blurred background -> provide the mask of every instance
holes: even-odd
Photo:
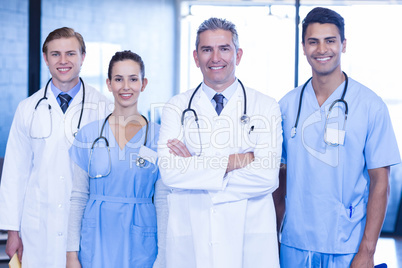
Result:
[[[149,81],[140,103],[140,111],[154,121],[159,122],[161,107],[171,96],[196,86],[202,79],[201,73],[195,66],[192,53],[195,47],[196,30],[202,21],[212,16],[228,19],[235,23],[239,32],[240,44],[244,52],[241,63],[237,69],[237,76],[247,85],[273,97],[278,100],[294,87],[304,83],[311,75],[311,69],[304,57],[301,44],[301,33],[300,22],[311,9],[317,6],[329,7],[340,13],[345,19],[346,52],[342,57],[342,68],[349,76],[367,86],[378,94],[387,103],[400,148],[402,144],[402,87],[398,80],[402,74],[402,55],[401,51],[402,35],[402,1],[391,0],[371,1],[322,0],[318,1],[262,0],[190,1],[166,0],[0,0],[0,168],[4,155],[10,126],[18,103],[45,85],[50,75],[42,56],[41,48],[45,38],[54,29],[65,26],[72,27],[83,35],[87,48],[87,53],[81,74],[84,80],[111,98],[105,83],[109,60],[116,51],[129,49],[141,55],[145,63],[145,74]],[[402,169],[400,164],[391,168],[391,193],[386,217],[376,255],[376,263],[387,262],[390,267],[402,267],[402,206],[401,202],[402,182]],[[0,260],[6,261],[4,250],[6,235],[0,232]]]

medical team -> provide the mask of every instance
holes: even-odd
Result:
[[[373,267],[375,249],[385,215],[389,190],[390,166],[400,163],[400,156],[388,111],[384,102],[372,91],[348,76],[341,68],[341,55],[347,51],[343,17],[328,8],[313,8],[303,21],[302,38],[303,51],[312,69],[312,78],[283,97],[279,102],[244,85],[234,73],[243,55],[235,25],[225,19],[211,18],[203,22],[198,29],[193,57],[203,76],[200,85],[174,97],[165,105],[160,126],[138,113],[137,104],[149,81],[145,77],[145,65],[140,56],[130,51],[118,51],[111,59],[106,83],[114,98],[114,104],[79,78],[79,72],[85,58],[85,44],[81,35],[70,28],[61,28],[51,32],[43,44],[43,56],[52,76],[47,86],[19,104],[9,135],[0,190],[0,229],[8,231],[6,252],[11,258],[15,253],[24,267],[144,267],[204,268],[313,267]]]

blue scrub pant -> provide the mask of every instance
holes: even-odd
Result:
[[[291,247],[281,244],[280,255],[280,267],[283,268],[341,268],[346,268],[350,267],[352,261],[355,255],[356,254],[328,254],[310,251],[301,250],[296,248]]]

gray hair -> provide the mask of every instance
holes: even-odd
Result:
[[[231,22],[225,19],[222,19],[213,17],[206,20],[205,20],[199,27],[197,31],[196,44],[196,49],[198,52],[198,46],[200,42],[200,34],[208,30],[213,30],[211,31],[222,29],[220,30],[230,31],[232,34],[232,41],[235,47],[236,51],[237,52],[239,48],[239,43],[238,34],[236,28],[236,26]]]

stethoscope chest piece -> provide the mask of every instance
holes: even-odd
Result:
[[[294,138],[296,134],[296,127],[292,127],[291,132],[291,138]]]
[[[136,162],[136,166],[141,168],[144,167],[146,162],[144,158],[140,156],[140,157],[137,158]]]
[[[244,114],[243,114],[240,119],[241,124],[245,125],[249,123],[250,121],[250,117],[248,115]]]

